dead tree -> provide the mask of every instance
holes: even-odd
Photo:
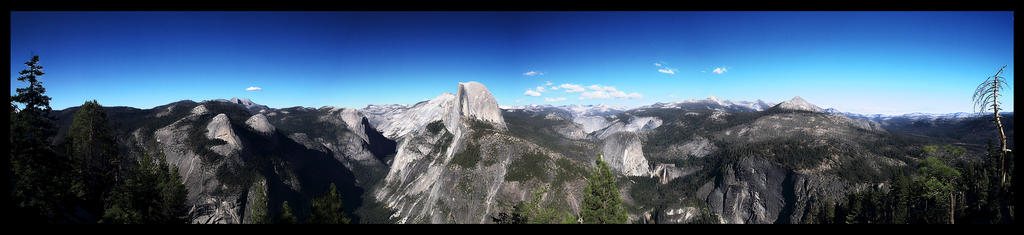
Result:
[[[1006,68],[1005,64],[996,74],[988,78],[977,87],[972,99],[974,104],[975,112],[981,113],[990,110],[993,112],[993,118],[998,130],[1001,143],[1000,162],[1001,186],[1005,186],[1006,173],[1005,170],[1005,155],[1012,150],[1007,149],[1006,136],[1001,122],[999,113],[1000,109],[1000,103],[997,98],[1002,95],[998,92],[1008,86],[1004,78],[998,75]]]

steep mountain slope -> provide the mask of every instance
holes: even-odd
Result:
[[[446,110],[439,116],[421,116],[413,122],[385,124],[381,126],[402,126],[401,131],[388,131],[399,142],[398,151],[391,165],[389,173],[376,192],[376,198],[397,211],[393,216],[401,223],[488,223],[490,218],[500,207],[525,198],[527,192],[554,177],[551,173],[567,171],[555,166],[564,156],[512,135],[502,113],[494,99],[482,84],[470,82],[460,84],[454,100],[445,94],[428,102],[418,104],[398,115],[406,115],[412,112],[431,113],[423,110]],[[579,191],[564,189],[582,186],[578,177],[574,177],[575,181],[561,183],[551,190],[553,194]],[[580,164],[569,160],[562,160],[563,165],[572,167]],[[562,201],[562,206],[567,207],[568,202]],[[518,167],[526,163],[531,167]],[[537,168],[553,169],[551,171],[541,170]]]
[[[149,109],[106,107],[125,160],[145,155],[160,156],[177,167],[188,189],[192,223],[244,223],[250,219],[248,199],[259,195],[269,198],[271,215],[277,215],[281,203],[288,200],[299,217],[307,216],[310,199],[334,182],[342,192],[346,210],[355,222],[442,223],[490,223],[490,217],[527,198],[529,190],[546,186],[543,206],[578,214],[585,180],[599,154],[611,166],[632,222],[690,223],[702,218],[719,223],[801,223],[815,203],[828,199],[839,201],[849,193],[871,187],[885,188],[893,171],[911,169],[920,158],[921,145],[953,143],[978,154],[995,135],[989,118],[969,115],[873,117],[846,114],[822,109],[799,97],[780,103],[724,101],[712,96],[707,99],[660,103],[629,110],[610,106],[562,106],[538,105],[501,108],[483,83],[460,82],[454,91],[414,105],[370,105],[362,109],[334,107],[273,109],[241,99],[196,102],[182,101]],[[55,112],[60,127],[55,142],[60,142],[77,107]],[[1013,113],[1002,119],[1012,145]]]
[[[117,134],[122,154],[126,159],[134,160],[143,155],[162,156],[171,164],[177,167],[189,192],[188,201],[191,206],[190,216],[193,223],[243,223],[250,187],[260,181],[266,185],[264,192],[257,192],[269,195],[270,213],[276,213],[282,201],[290,201],[299,217],[308,213],[309,201],[315,195],[326,191],[328,183],[335,183],[342,192],[347,211],[359,222],[361,215],[375,212],[373,201],[363,202],[363,189],[374,180],[374,169],[380,175],[385,172],[382,160],[388,153],[388,140],[384,138],[360,116],[349,111],[315,113],[313,120],[306,120],[300,125],[273,117],[280,115],[273,112],[267,114],[270,118],[260,114],[253,115],[247,107],[232,102],[210,101],[199,103],[184,101],[147,110],[117,107],[106,108]],[[295,127],[315,125],[319,132],[307,134],[317,141],[299,143],[288,136],[301,135]],[[63,134],[76,108],[57,111]],[[342,133],[329,140],[326,133]],[[355,213],[358,208],[368,213]]]

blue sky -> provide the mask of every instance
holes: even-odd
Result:
[[[39,55],[46,75],[42,78],[54,109],[64,109],[95,98],[103,105],[148,108],[184,99],[199,100],[239,97],[276,108],[297,106],[318,107],[326,105],[361,108],[368,104],[412,104],[455,90],[459,81],[477,81],[486,85],[501,105],[550,104],[607,104],[633,107],[660,102],[705,98],[711,95],[724,99],[780,102],[798,95],[819,106],[860,113],[970,112],[974,87],[1004,64],[1006,81],[1013,86],[1013,12],[11,12],[11,93],[26,85],[15,78],[33,53]],[[1013,111],[1013,91],[1001,99],[1007,111]]]

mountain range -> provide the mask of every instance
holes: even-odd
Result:
[[[884,187],[892,172],[915,165],[923,144],[954,143],[976,153],[985,151],[985,143],[995,137],[993,126],[984,116],[962,113],[950,114],[862,115],[821,108],[799,97],[776,104],[762,101],[724,101],[716,97],[655,104],[630,109],[606,105],[551,105],[499,106],[487,87],[478,82],[464,82],[457,85],[455,93],[445,92],[432,99],[412,105],[369,105],[360,109],[327,106],[317,107],[270,108],[247,99],[181,101],[149,109],[105,107],[125,158],[144,155],[161,156],[177,167],[187,188],[192,223],[249,223],[251,197],[268,197],[271,214],[279,213],[281,202],[289,201],[299,217],[308,216],[309,200],[334,182],[342,192],[346,212],[358,223],[491,223],[490,217],[529,197],[529,191],[541,187],[548,189],[543,198],[544,206],[578,214],[586,179],[599,155],[611,167],[632,222],[659,223],[689,223],[702,216],[712,216],[718,223],[800,223],[816,201],[828,199],[837,200],[852,192],[871,187]],[[55,142],[63,138],[78,107],[55,111],[60,129]],[[1003,122],[1012,143],[1013,113],[1006,113]]]

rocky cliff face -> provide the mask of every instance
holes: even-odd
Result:
[[[275,131],[275,127],[269,123],[268,119],[262,114],[257,114],[250,117],[246,122],[247,125],[257,131],[263,134],[271,134]]]
[[[476,82],[459,83],[455,94],[446,93],[412,106],[400,105],[369,106],[361,110],[335,107],[253,110],[251,101],[236,98],[226,102],[178,103],[140,112],[139,118],[161,120],[159,125],[129,127],[128,148],[162,152],[168,162],[178,167],[187,188],[192,223],[240,223],[250,220],[251,208],[246,199],[266,195],[274,206],[284,199],[306,201],[329,182],[352,179],[346,199],[357,198],[358,203],[376,201],[395,211],[390,216],[400,223],[489,223],[489,217],[528,197],[529,190],[544,186],[550,190],[543,198],[545,205],[572,213],[578,212],[587,173],[599,152],[619,177],[621,193],[633,213],[630,219],[663,223],[688,223],[710,212],[718,223],[800,223],[812,204],[827,197],[839,202],[848,192],[869,186],[865,182],[838,177],[837,170],[880,171],[913,163],[912,157],[898,156],[866,149],[886,141],[888,131],[876,122],[826,112],[798,97],[762,112],[768,103],[723,101],[713,97],[705,100],[679,102],[629,110],[588,107],[578,110],[545,106],[501,110],[487,88]],[[247,159],[260,159],[273,163],[242,188],[232,188],[237,176],[226,176],[222,173],[245,172]],[[643,187],[652,187],[668,198],[659,198],[653,207],[642,200]],[[224,144],[209,146],[190,142],[198,140],[224,140]],[[811,158],[806,165],[793,164],[792,157]],[[379,149],[391,140],[391,154]],[[787,154],[809,149],[814,153]],[[140,120],[116,123],[145,123]],[[263,191],[251,190],[262,185]],[[270,154],[284,157],[270,159]],[[901,146],[885,146],[891,150]]]
[[[353,110],[319,110],[315,109],[277,110],[252,115],[245,107],[221,101],[209,101],[204,103],[181,102],[157,109],[132,111],[139,115],[117,115],[117,123],[141,123],[137,125],[120,126],[116,128],[130,130],[131,136],[121,141],[134,156],[164,156],[168,163],[178,167],[184,184],[188,190],[189,218],[192,223],[244,223],[251,207],[246,201],[254,195],[266,195],[272,204],[280,205],[281,200],[292,200],[297,208],[308,206],[308,198],[326,189],[327,183],[337,183],[348,205],[361,206],[361,190],[357,184],[373,182],[375,172],[386,166],[378,159],[376,150],[385,139],[375,132],[365,118]],[[250,191],[255,185],[263,185],[263,192]],[[300,144],[285,136],[303,137]],[[313,130],[308,135],[296,130]],[[364,130],[353,130],[349,127],[364,128]],[[352,171],[359,171],[358,178]],[[270,170],[254,171],[259,168]],[[224,141],[218,143],[206,140]]]
[[[375,127],[385,136],[392,139],[397,139],[423,127],[431,122],[439,120],[445,115],[449,108],[448,108],[455,99],[455,95],[448,93],[444,93],[428,101],[422,102],[408,108],[395,107],[388,109],[375,109],[368,114],[373,122],[380,123]]]
[[[641,137],[637,134],[633,132],[618,132],[604,139],[604,144],[602,150],[603,160],[607,162],[609,166],[613,171],[628,176],[645,176],[650,175],[650,170],[646,159],[643,154],[641,143]]]
[[[266,180],[262,178],[258,178],[253,184],[250,188],[252,188],[247,192],[244,214],[242,221],[247,224],[253,224],[257,221],[254,221],[253,214],[258,210],[263,210],[264,213],[267,213],[269,208],[264,208],[256,209],[257,206],[270,206],[268,205],[254,205],[253,201],[259,201],[261,200],[265,203],[267,203],[267,199],[269,194]],[[269,219],[268,217],[263,219]]]
[[[505,123],[497,102],[491,94],[483,84],[476,82],[469,82],[463,83],[459,82],[458,91],[456,95],[457,101],[454,108],[458,110],[461,116],[489,122],[499,129],[505,129]]]
[[[212,150],[217,153],[224,156],[228,156],[241,150],[242,146],[241,141],[231,127],[228,117],[224,114],[219,114],[210,121],[206,127],[207,131],[207,138],[214,139],[219,139],[228,142],[225,144],[211,147]]]
[[[232,103],[237,104],[247,109],[251,113],[255,114],[259,113],[263,113],[272,110],[267,106],[258,104],[254,102],[249,99],[232,98],[229,100],[218,100]]]
[[[604,139],[611,135],[621,132],[644,132],[652,130],[662,125],[662,120],[656,117],[641,117],[631,116],[623,114],[618,114],[626,116],[628,121],[621,121],[621,119],[611,123],[602,129],[593,132],[598,139]]]
[[[707,197],[707,202],[710,210],[718,215],[721,223],[735,223],[739,224],[750,223],[775,223],[787,200],[783,196],[784,189],[783,185],[787,175],[785,170],[772,164],[761,158],[744,158],[732,169],[726,173],[722,179],[715,184],[715,188]]]
[[[179,172],[188,191],[188,200],[191,205],[190,212],[192,223],[240,223],[240,198],[236,195],[219,195],[215,193],[228,188],[217,178],[217,166],[238,161],[232,157],[216,164],[205,160],[188,145],[187,137],[192,128],[202,128],[195,125],[201,123],[203,115],[207,113],[206,108],[202,104],[192,109],[191,114],[167,126],[155,131],[154,136],[159,148],[163,153],[167,162],[178,167]],[[213,118],[206,127],[210,134],[206,137],[234,141],[227,144],[213,147],[215,152],[231,157],[230,153],[240,148],[239,141],[226,121],[227,117],[221,114]]]
[[[718,180],[708,182],[700,188],[697,195],[706,202],[710,211],[714,213],[719,223],[742,224],[801,223],[814,202],[830,199],[840,202],[847,193],[868,186],[867,184],[854,184],[835,176],[818,173],[798,172],[790,170],[762,158],[746,157],[730,167]],[[674,219],[685,221],[680,218]]]
[[[392,216],[400,223],[490,223],[490,217],[504,206],[525,198],[528,190],[535,188],[542,180],[534,179],[509,182],[507,176],[511,171],[524,170],[515,167],[526,156],[543,156],[542,166],[553,170],[549,175],[560,171],[553,166],[556,160],[564,157],[535,144],[507,134],[507,125],[494,99],[483,85],[474,82],[460,83],[458,93],[450,101],[445,95],[426,103],[442,104],[443,113],[438,116],[421,118],[432,121],[405,131],[405,135],[399,137],[398,149],[389,172],[375,194],[375,198],[396,211]],[[567,194],[571,202],[577,202],[576,198],[583,198],[576,191],[582,192],[582,181],[576,180],[560,184],[552,193]],[[404,112],[428,107],[423,102]],[[429,123],[442,124],[444,128],[426,128]],[[545,182],[552,175],[543,177]]]

